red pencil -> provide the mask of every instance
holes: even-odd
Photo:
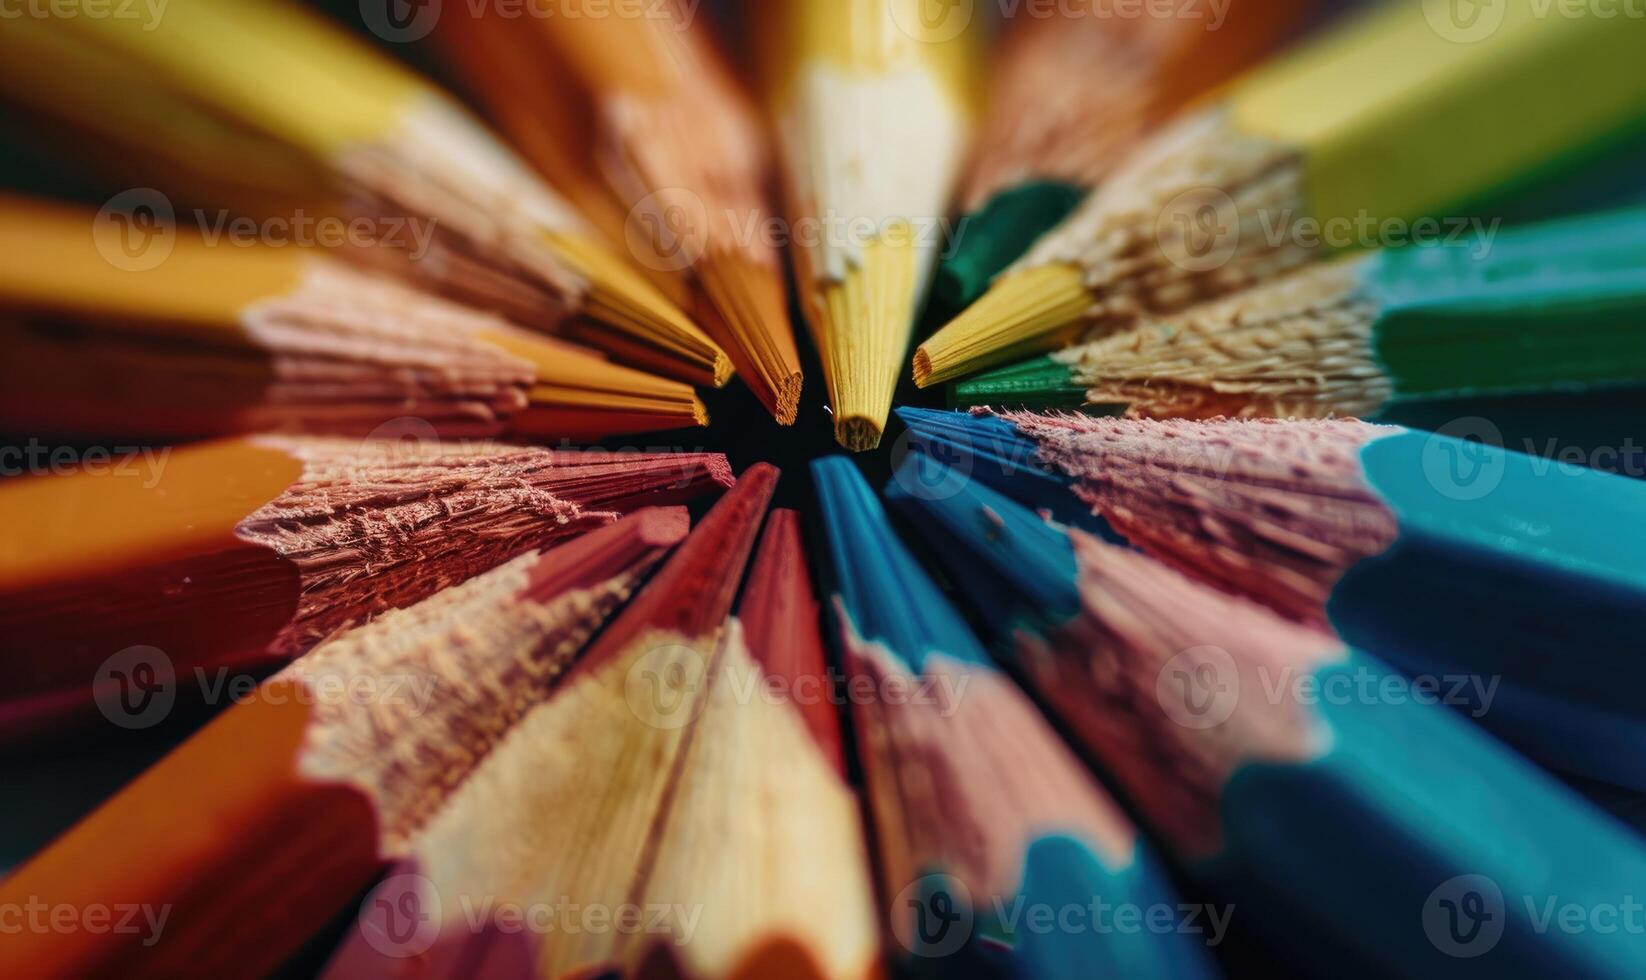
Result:
[[[521,720],[506,743],[494,751],[411,844],[405,872],[426,883],[398,900],[422,903],[418,928],[409,931],[396,903],[363,905],[359,924],[329,970],[338,977],[403,976],[411,953],[423,963],[450,963],[455,977],[501,935],[531,926],[525,937],[540,977],[613,969],[650,940],[669,939],[697,926],[695,908],[665,906],[649,915],[626,910],[641,903],[648,872],[656,862],[658,838],[704,698],[706,687],[750,553],[778,476],[775,468],[759,464],[744,474],[641,593],[599,636],[551,694]],[[605,918],[605,928],[583,923],[591,908]]]

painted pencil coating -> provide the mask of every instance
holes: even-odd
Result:
[[[982,295],[991,280],[1063,219],[1123,160],[1126,151],[1188,102],[1253,64],[1294,30],[1315,5],[1307,0],[1235,2],[1220,8],[1183,9],[1137,17],[1102,16],[1072,7],[1065,16],[1018,16],[1009,25],[993,64],[990,103],[960,197],[968,218],[940,270],[936,288],[940,299],[956,314]],[[1103,84],[1087,84],[1082,80],[1093,64],[1102,66]]]
[[[1072,904],[1090,904],[1094,895],[1146,905],[1169,899],[1171,890],[1119,808],[1103,793],[1022,692],[993,666],[953,609],[897,541],[878,502],[851,462],[840,457],[813,464],[841,591],[835,602],[857,726],[881,861],[885,908],[904,955],[954,957],[974,935],[1019,946],[1018,965],[1034,965],[1036,977],[1082,976],[1099,967],[1124,972],[1211,975],[1202,953],[1178,937],[1044,935],[1014,927],[1002,910],[1017,904],[1056,906],[1063,888],[1094,889]],[[973,936],[933,935],[931,923],[959,912]]]
[[[1641,744],[1646,728],[1630,695],[1639,666],[1612,642],[1646,606],[1646,587],[1630,555],[1646,492],[1636,480],[1541,460],[1471,440],[1345,420],[1157,421],[1011,413],[1006,416],[1024,441],[1012,450],[1051,468],[1120,535],[1158,560],[1221,589],[1257,600],[1289,618],[1325,627],[1416,676],[1470,676],[1494,679],[1492,693],[1465,691],[1460,705],[1495,733],[1547,765],[1590,779],[1633,788],[1646,785],[1638,754],[1617,749]],[[998,419],[979,419],[983,432],[999,442]],[[1018,496],[1011,480],[997,483]]]
[[[1618,935],[1555,933],[1539,927],[1536,908],[1551,895],[1582,894],[1585,902],[1620,904],[1646,865],[1646,850],[1621,828],[1454,713],[1410,697],[1413,687],[1374,657],[1345,647],[1328,633],[1288,622],[1262,607],[1195,582],[1143,556],[1042,522],[1008,499],[976,483],[940,500],[893,493],[900,506],[922,513],[922,530],[949,538],[950,571],[976,591],[995,591],[1006,614],[996,619],[1033,684],[1117,780],[1154,830],[1201,876],[1231,898],[1260,930],[1283,930],[1304,961],[1323,964],[1345,945],[1396,972],[1473,968],[1486,975],[1526,965],[1621,976],[1640,970],[1645,950]],[[1494,934],[1482,944],[1454,918],[1447,931],[1446,905],[1489,902]],[[1358,884],[1352,896],[1339,893],[1346,868]],[[1304,921],[1309,935],[1331,937],[1318,944],[1297,938]]]
[[[1545,396],[1546,402],[1599,390],[1640,387],[1646,376],[1636,324],[1646,303],[1646,211],[1620,210],[1530,225],[1458,241],[1425,244],[1309,267],[1233,296],[1142,324],[1137,330],[1063,351],[1048,360],[1001,370],[957,385],[957,400],[964,404],[1039,407],[1110,405],[1139,417],[1165,418],[1370,416],[1408,413],[1420,405],[1442,403],[1455,407],[1511,396]]]
[[[1465,218],[1578,158],[1601,154],[1628,139],[1646,114],[1646,82],[1631,68],[1646,21],[1618,22],[1590,8],[1571,16],[1543,17],[1536,0],[1511,0],[1496,7],[1477,37],[1421,4],[1389,4],[1230,85],[1218,103],[1187,115],[1144,143],[1075,213],[1037,243],[978,303],[916,350],[915,381],[925,387],[1061,345],[1084,333],[1099,336],[1235,292],[1314,261],[1379,245],[1382,234],[1356,230],[1439,219],[1448,208]],[[1551,94],[1550,77],[1562,78],[1561,91],[1584,93],[1576,102]]]
[[[785,172],[802,305],[822,360],[838,442],[856,452],[879,445],[918,305],[925,292],[941,241],[939,225],[970,127],[969,67],[971,56],[966,20],[951,10],[934,29],[920,0],[805,0],[763,12],[767,78]]]
[[[712,380],[724,355],[678,308],[589,232],[579,216],[450,98],[311,12],[283,0],[174,0],[151,26],[131,17],[33,17],[17,20],[2,40],[9,58],[0,60],[0,94],[98,146],[142,147],[136,158],[182,201],[194,203],[197,190],[186,178],[203,170],[217,174],[207,187],[239,183],[237,198],[296,202],[327,216],[342,210],[374,222],[372,244],[347,250],[348,256],[395,274],[412,276],[460,300],[544,331],[575,329],[583,317],[603,325],[578,337],[607,340],[613,354],[638,356],[640,365],[689,382]],[[75,84],[37,86],[30,70],[44,66],[76,77]],[[119,174],[126,153],[99,154],[100,165]],[[409,242],[408,227],[429,233],[423,241]],[[193,161],[197,150],[210,164]]]
[[[656,849],[656,863],[648,874],[644,897],[654,905],[700,903],[705,910],[696,936],[690,943],[655,943],[648,959],[666,956],[682,977],[868,977],[880,975],[880,944],[859,802],[841,770],[839,721],[825,668],[824,652],[795,512],[778,510],[770,516],[736,617],[728,627]],[[727,860],[733,851],[750,857]]]
[[[171,684],[197,667],[247,670],[283,663],[337,631],[417,601],[531,548],[541,548],[607,524],[635,507],[688,499],[730,481],[723,456],[586,454],[491,444],[386,443],[262,435],[183,448],[164,455],[147,478],[112,467],[6,481],[0,500],[10,532],[0,550],[0,605],[11,628],[3,653],[14,674],[0,725],[10,734],[64,726],[92,716],[93,704],[118,714],[120,685],[131,683],[118,657],[152,661],[158,683]]]
[[[0,417],[19,429],[96,438],[177,439],[272,431],[365,436],[400,428],[434,437],[495,437],[503,433],[575,440],[701,424],[707,416],[691,387],[611,363],[594,352],[512,326],[505,321],[330,258],[317,249],[241,243],[230,246],[189,228],[167,230],[164,260],[151,268],[121,268],[104,253],[110,242],[93,211],[0,195],[0,248],[12,256],[0,273],[0,329],[14,355],[0,367]]]
[[[165,928],[150,941],[116,931],[93,937],[46,934],[4,944],[0,965],[35,975],[154,976],[271,969],[292,954],[382,867],[403,853],[407,839],[497,743],[654,563],[687,532],[684,508],[644,511],[547,553],[532,552],[417,604],[327,642],[262,685],[5,881],[0,892],[48,902],[135,903],[168,910]],[[264,883],[277,875],[284,883],[283,901],[270,905]]]
[[[493,909],[554,905],[563,896],[616,910],[641,903],[662,910],[637,926],[600,931],[559,929],[527,937],[535,975],[557,977],[626,967],[661,946],[680,946],[697,935],[711,904],[688,896],[648,902],[638,896],[652,882],[670,817],[730,634],[742,632],[730,613],[778,472],[761,463],[747,471],[640,593],[593,642],[551,693],[530,711],[409,845],[410,865],[442,899],[438,915],[428,920],[423,948],[458,967],[458,954],[488,924],[507,929]],[[367,938],[385,929],[388,911],[367,905],[361,909],[361,935],[351,936],[337,960],[366,975],[396,975],[402,960]],[[734,968],[740,930],[722,919],[714,951],[702,945],[718,971]],[[786,715],[793,746],[813,744],[801,720]],[[728,909],[742,879],[728,871]],[[820,753],[813,751],[819,771],[839,786]],[[465,918],[464,908],[479,909],[476,922]]]
[[[769,149],[752,101],[743,93],[704,28],[684,6],[672,0],[643,16],[604,16],[598,6],[574,4],[562,16],[537,20],[530,31],[543,46],[536,54],[560,57],[574,81],[569,91],[554,92],[554,99],[585,102],[593,166],[628,214],[621,239],[641,266],[662,273],[679,274],[696,286],[706,329],[716,336],[762,404],[786,425],[794,420],[801,382],[776,244],[764,231],[773,217],[764,196],[769,183]]]

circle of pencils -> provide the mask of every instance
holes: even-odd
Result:
[[[1646,11],[1627,3],[1526,0],[157,0],[0,3],[0,672],[0,973],[7,977],[670,978],[689,980],[1295,976],[1646,976],[1646,673],[1632,640],[1646,604],[1646,218]]]

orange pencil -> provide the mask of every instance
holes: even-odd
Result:
[[[196,667],[247,670],[284,663],[338,631],[408,605],[530,549],[541,548],[610,523],[634,507],[680,500],[730,482],[724,456],[558,452],[494,444],[406,444],[256,435],[161,453],[148,468],[85,467],[69,475],[28,477],[0,483],[0,621],[7,625],[0,661],[9,682],[0,709],[0,740],[67,723],[100,709],[117,724],[142,725],[150,708],[184,693]]]
[[[496,8],[448,27],[446,50],[469,49],[456,59],[479,97],[557,185],[589,194],[607,229],[646,270],[684,275],[700,297],[693,308],[763,405],[784,425],[794,421],[802,380],[784,289],[781,259],[768,230],[769,151],[754,106],[740,89],[707,32],[677,0],[630,11],[612,11],[606,4],[573,0],[551,17],[512,18]]]
[[[548,552],[531,552],[458,586],[329,641],[263,684],[0,884],[0,902],[147,909],[150,928],[85,934],[31,929],[0,943],[0,971],[9,976],[157,976],[264,975],[292,954],[405,847],[406,840],[502,738],[651,567],[687,530],[684,508],[651,509]]]

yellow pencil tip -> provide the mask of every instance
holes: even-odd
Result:
[[[736,372],[733,362],[729,356],[723,351],[716,351],[712,368],[713,386],[717,389],[724,388],[731,380]]]
[[[998,280],[979,301],[923,343],[917,350],[912,363],[916,386],[926,388],[993,366],[1059,347],[1077,338],[1093,302],[1078,267],[1060,263],[1009,274]]]
[[[656,356],[645,360],[642,366],[688,380],[702,380],[717,387],[727,384],[736,370],[728,357],[716,343],[652,283],[603,245],[578,235],[556,234],[549,236],[555,250],[589,281],[583,313],[590,319],[656,352]],[[659,360],[679,361],[681,370],[666,370]],[[614,349],[622,350],[621,340]]]
[[[917,284],[918,255],[911,234],[888,234],[864,247],[860,263],[849,268],[842,282],[826,284],[818,296],[813,325],[824,364],[835,420],[836,440],[850,451],[863,451],[877,447],[888,417],[900,367],[908,352]]]
[[[877,420],[861,417],[842,417],[836,419],[835,430],[836,440],[843,447],[852,452],[866,452],[878,448],[884,431],[884,424]]]
[[[792,424],[797,414],[802,378],[780,268],[774,263],[760,262],[734,250],[721,253],[711,252],[694,267],[705,301],[699,312],[709,332],[728,352],[747,386],[780,424]]]

